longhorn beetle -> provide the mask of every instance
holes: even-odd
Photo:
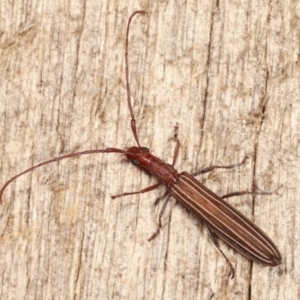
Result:
[[[281,262],[281,256],[277,248],[267,235],[252,222],[230,205],[223,200],[223,198],[239,195],[248,194],[258,194],[249,192],[241,192],[233,193],[220,197],[211,191],[198,181],[196,180],[194,176],[211,171],[216,168],[233,168],[239,166],[244,163],[247,157],[241,163],[228,166],[212,166],[190,174],[186,172],[178,173],[174,167],[179,153],[180,143],[177,137],[178,126],[175,126],[175,134],[176,144],[174,152],[173,161],[171,165],[164,162],[150,153],[149,149],[140,145],[132,105],[129,81],[129,64],[128,60],[129,28],[133,17],[138,14],[146,14],[146,11],[135,11],[130,17],[127,24],[125,48],[125,69],[127,100],[129,110],[131,117],[131,129],[137,145],[125,149],[109,148],[103,149],[89,150],[65,155],[48,160],[31,167],[13,177],[5,183],[0,192],[0,203],[2,203],[2,195],[6,187],[17,178],[35,169],[47,164],[68,158],[78,156],[85,154],[104,153],[119,153],[125,155],[126,158],[136,166],[144,169],[158,179],[158,182],[153,185],[136,192],[125,193],[111,197],[114,198],[127,195],[143,193],[151,191],[163,184],[167,187],[168,193],[165,201],[159,215],[159,225],[157,231],[153,234],[149,240],[153,239],[158,233],[161,227],[161,219],[166,207],[168,199],[172,196],[188,209],[201,219],[208,229],[210,237],[230,266],[230,270],[233,279],[234,275],[234,271],[230,262],[218,245],[217,236],[222,239],[245,256],[252,260],[271,266],[278,266]]]

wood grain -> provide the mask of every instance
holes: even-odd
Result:
[[[178,121],[181,150],[176,169],[190,172],[212,164],[232,164],[250,156],[246,166],[233,170],[219,170],[198,178],[220,196],[229,192],[259,188],[268,192],[283,187],[270,197],[240,197],[227,200],[250,218],[272,238],[282,253],[282,266],[272,268],[253,263],[222,243],[221,247],[236,268],[235,280],[228,279],[229,267],[208,237],[206,230],[198,220],[179,205],[170,204],[165,214],[163,230],[151,244],[147,240],[156,229],[158,213],[162,204],[154,206],[155,200],[164,193],[163,189],[147,194],[112,200],[109,196],[149,186],[155,180],[127,163],[121,155],[113,154],[74,158],[49,165],[20,178],[7,188],[0,211],[0,257],[0,299],[299,299],[299,238],[300,226],[299,131],[300,109],[299,92],[300,6],[291,1],[264,2],[258,1],[156,1],[24,1],[19,4],[4,0],[0,4],[0,107],[1,183],[23,170],[46,159],[77,151],[110,147],[122,148],[134,145],[126,102],[124,63],[125,28],[132,11],[144,8],[149,16],[139,16],[133,21],[130,36],[130,64],[131,84],[140,140],[156,155],[171,163],[174,146],[173,127]]]

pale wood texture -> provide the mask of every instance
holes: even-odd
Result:
[[[131,13],[139,9],[147,10],[149,16],[137,16],[133,21],[130,34],[130,66],[132,95],[141,144],[151,148],[154,154],[171,163],[174,148],[173,127],[178,121],[182,146],[176,168],[180,171],[191,171],[213,164],[231,164],[242,160],[246,154],[250,157],[245,166],[234,170],[219,170],[198,178],[218,194],[250,189],[256,186],[269,192],[282,186],[278,193],[264,197],[239,197],[227,200],[249,217],[275,241],[283,256],[283,265],[273,268],[251,262],[223,243],[221,247],[236,268],[235,280],[228,280],[228,265],[209,239],[206,230],[198,220],[179,205],[170,204],[163,219],[163,230],[153,242],[146,240],[155,231],[160,204],[154,207],[155,199],[163,194],[163,189],[147,194],[111,200],[111,195],[147,186],[155,180],[127,163],[120,154],[91,155],[48,165],[18,179],[6,189],[0,211],[0,257],[0,299],[269,299],[299,299],[300,217],[299,141],[300,81],[299,63],[300,35],[300,6],[293,1],[145,1],[26,1],[20,2],[1,0],[0,5],[0,92],[1,184],[22,170],[49,158],[81,150],[134,145],[129,123],[124,76],[124,49],[126,24]]]

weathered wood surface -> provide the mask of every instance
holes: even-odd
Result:
[[[179,136],[182,146],[176,169],[190,171],[213,164],[229,164],[240,161],[248,154],[250,158],[245,166],[234,170],[219,170],[198,178],[218,194],[250,189],[256,185],[263,190],[271,191],[283,185],[277,194],[266,197],[241,197],[228,200],[270,235],[281,251],[284,260],[281,266],[272,268],[253,263],[222,243],[221,247],[236,268],[235,280],[228,280],[229,267],[210,240],[202,224],[179,205],[169,205],[163,220],[165,225],[159,236],[150,243],[146,240],[155,230],[160,205],[154,207],[155,200],[163,191],[111,200],[112,195],[145,187],[155,181],[129,164],[119,154],[93,155],[67,160],[41,168],[17,180],[6,189],[0,211],[0,257],[0,299],[298,299],[300,294],[299,279],[299,234],[300,230],[299,191],[299,113],[300,109],[299,94],[300,7],[286,1],[182,1],[177,3],[170,1],[25,1],[18,3],[2,0],[0,4],[0,92],[1,184],[27,167],[53,157],[81,150],[135,145],[130,129],[124,77],[124,49],[126,24],[131,13],[139,9],[147,10],[149,16],[137,16],[133,22],[130,37],[130,61],[131,85],[140,139],[143,145],[150,147],[155,155],[171,162],[174,146],[172,139],[174,124],[180,124]]]

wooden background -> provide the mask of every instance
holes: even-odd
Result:
[[[154,206],[155,200],[164,193],[163,189],[147,194],[111,200],[110,195],[141,189],[155,181],[128,163],[120,154],[94,155],[61,161],[39,169],[16,180],[5,191],[0,212],[0,299],[242,299],[300,299],[300,253],[300,181],[299,162],[300,73],[299,62],[300,40],[300,5],[293,1],[261,1],[257,0],[231,1],[190,0],[184,1],[105,1],[97,0],[75,1],[15,1],[1,0],[0,6],[0,107],[1,183],[23,170],[46,159],[77,151],[134,145],[129,123],[124,76],[124,49],[126,24],[131,13],[139,9],[147,10],[149,16],[137,16],[133,21],[130,34],[130,59],[131,87],[140,140],[156,155],[171,163],[174,146],[173,128],[177,121],[182,145],[176,168],[190,172],[214,164],[229,164],[241,161],[247,154],[250,158],[243,167],[232,170],[218,170],[198,178],[218,194],[259,188],[268,192],[284,186],[272,196],[254,197],[249,196],[232,198],[227,200],[250,218],[272,238],[282,253],[282,265],[272,268],[253,263],[223,243],[221,247],[234,265],[236,277],[230,281],[228,265],[210,240],[202,223],[174,202],[168,208],[163,219],[163,230],[153,242],[146,241],[155,230],[161,204]]]

